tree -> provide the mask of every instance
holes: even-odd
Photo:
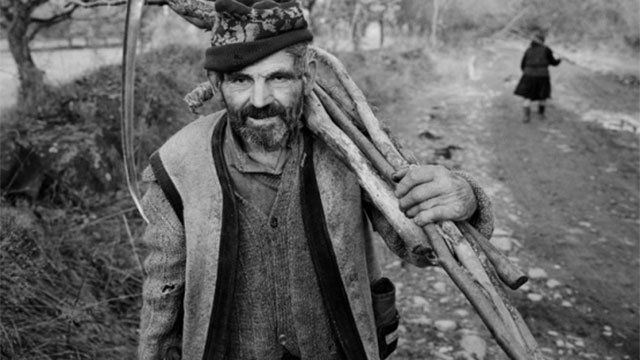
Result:
[[[0,27],[6,31],[10,51],[17,67],[20,86],[20,102],[38,97],[44,87],[44,72],[35,65],[31,54],[30,43],[41,30],[62,22],[71,20],[77,9],[107,6],[117,6],[126,4],[127,0],[0,0]],[[161,5],[166,4],[166,0],[147,0],[148,5]]]

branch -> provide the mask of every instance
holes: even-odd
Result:
[[[127,4],[127,0],[98,0],[94,1],[88,0],[67,0],[65,7],[70,6],[77,6],[85,8],[90,8],[106,6],[119,6]],[[168,4],[166,0],[146,0],[145,5],[161,6]]]

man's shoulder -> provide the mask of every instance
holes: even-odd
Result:
[[[204,142],[210,142],[214,127],[223,117],[226,111],[222,110],[205,116],[202,116],[186,125],[167,140],[159,149],[163,152],[170,149],[172,152],[191,151],[196,146]]]

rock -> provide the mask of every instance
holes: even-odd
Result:
[[[460,346],[468,353],[471,354],[473,359],[482,360],[485,358],[487,350],[486,343],[481,337],[471,334],[463,336],[460,342]]]
[[[565,346],[565,342],[562,340],[558,339],[557,341],[556,339],[555,345],[560,348],[566,347]]]
[[[421,315],[420,317],[407,319],[406,323],[413,324],[423,326],[428,326],[432,325],[433,321],[424,315]]]
[[[443,282],[437,282],[433,284],[433,286],[434,290],[438,293],[445,293],[446,291],[446,284]]]
[[[537,302],[541,301],[543,298],[543,296],[539,294],[535,293],[531,293],[526,295],[528,296],[527,297],[530,301]]]
[[[584,348],[585,346],[585,344],[583,340],[579,339],[578,339],[574,341],[574,345],[578,347]]]
[[[416,307],[429,308],[429,304],[428,300],[423,297],[419,296],[413,296],[412,301],[413,305]]]
[[[530,279],[542,279],[547,278],[548,275],[547,274],[545,270],[541,268],[530,268],[528,272],[528,275]]]
[[[469,315],[469,311],[468,311],[465,309],[458,309],[454,311],[454,314],[460,317],[467,317]]]
[[[531,289],[531,287],[529,283],[526,283],[522,285],[519,289],[520,290],[526,292],[530,291]]]
[[[546,332],[548,333],[546,334],[548,334],[555,337],[559,336],[559,333],[555,331],[550,330]]]
[[[555,288],[561,285],[562,284],[558,281],[554,279],[550,279],[546,281],[546,286],[551,289]]]
[[[455,330],[457,327],[457,325],[455,321],[447,319],[442,319],[434,322],[434,325],[437,330],[441,332],[447,332]]]
[[[570,301],[564,300],[563,302],[562,300],[561,306],[566,307],[572,307],[573,305]]]
[[[490,241],[495,247],[504,252],[508,252],[512,250],[513,245],[511,239],[507,237],[492,237]]]

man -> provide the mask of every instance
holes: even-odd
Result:
[[[523,108],[524,112],[523,122],[528,123],[531,118],[531,103],[537,101],[538,103],[538,113],[542,121],[545,117],[545,100],[551,97],[551,84],[550,79],[549,66],[556,66],[560,64],[561,60],[555,58],[551,49],[544,45],[545,38],[544,33],[538,32],[534,37],[529,47],[524,53],[520,66],[523,73],[521,78],[514,91],[515,94],[524,98]]]
[[[318,139],[314,138],[303,126],[304,99],[313,87],[317,64],[306,56],[306,47],[312,36],[296,2],[285,3],[218,0],[215,5],[220,18],[204,63],[213,86],[223,99],[226,110],[194,121],[171,138],[151,157],[151,169],[143,175],[150,184],[143,201],[149,224],[143,237],[150,251],[145,263],[147,274],[143,288],[139,354],[141,359],[181,358],[186,359],[381,359],[393,350],[398,317],[392,302],[393,286],[382,280],[368,228],[369,217],[375,229],[387,239],[398,236],[364,197],[353,173]],[[444,219],[467,220],[489,235],[493,226],[487,198],[470,178],[437,166],[419,166],[410,169],[396,187],[401,208],[420,225]],[[401,257],[407,249],[393,248]]]

